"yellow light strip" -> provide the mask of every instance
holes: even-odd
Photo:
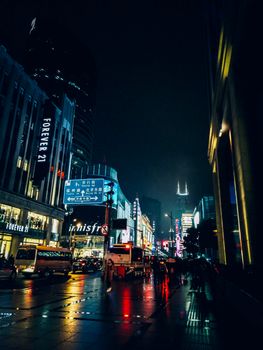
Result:
[[[223,70],[223,77],[224,79],[228,77],[230,65],[232,53],[232,46],[230,45],[227,49],[225,62]]]
[[[224,31],[222,27],[220,34],[219,45],[218,52],[218,56],[217,61],[218,59],[218,64],[220,64],[220,60],[222,52],[222,48],[223,42]]]

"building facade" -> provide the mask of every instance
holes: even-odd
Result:
[[[55,13],[49,12],[47,7],[43,13],[37,13],[31,24],[31,29],[28,35],[27,46],[25,55],[23,59],[23,63],[31,77],[37,81],[39,85],[56,105],[59,105],[65,93],[70,99],[75,101],[75,113],[72,148],[71,177],[78,179],[86,177],[88,165],[91,164],[93,147],[94,128],[95,91],[96,73],[95,64],[91,54],[63,25],[58,25]],[[50,4],[50,12],[54,5]],[[47,21],[50,24],[46,26]]]
[[[53,104],[35,82],[24,72],[23,67],[14,61],[3,46],[0,46],[0,154],[1,161],[0,176],[0,253],[8,257],[10,253],[14,254],[19,244],[24,243],[58,244],[64,217],[62,206],[63,180],[68,176],[74,112],[74,103],[64,96],[63,105],[59,108]]]
[[[205,220],[211,219],[215,220],[216,216],[215,211],[215,201],[213,196],[204,196],[199,202],[195,209],[194,210],[193,215],[193,219],[194,227],[196,228],[199,223]]]
[[[263,151],[262,133],[263,129],[262,118],[262,52],[259,48],[263,31],[259,1],[234,1],[222,2],[217,1],[207,4],[208,14],[207,20],[208,26],[209,57],[210,69],[209,79],[210,87],[211,107],[210,111],[211,119],[208,150],[208,155],[213,174],[220,262],[224,265],[262,268],[263,264],[261,254],[263,239],[261,228],[262,186],[260,165]]]
[[[120,187],[116,170],[104,164],[93,164],[88,167],[86,179],[80,181],[91,181],[94,179],[104,179],[104,187],[102,190],[104,198],[104,202],[97,204],[88,204],[67,206],[68,215],[65,220],[63,241],[61,245],[74,246],[74,256],[92,256],[103,257],[104,251],[104,236],[102,228],[106,221],[106,208],[107,194],[111,189],[110,185],[112,182],[112,189],[114,193],[112,195],[112,203],[109,210],[110,233],[109,242],[110,246],[116,243],[125,243],[133,240],[135,235],[134,230],[134,224],[132,216],[132,206],[123,193]],[[113,219],[127,219],[127,224],[125,229],[113,229],[111,224]]]
[[[138,195],[137,195],[133,203],[133,209],[134,231],[134,237],[133,242],[135,246],[141,247],[150,254],[152,254],[155,249],[155,238],[154,229],[150,219],[146,214],[143,214],[141,207],[140,201]]]

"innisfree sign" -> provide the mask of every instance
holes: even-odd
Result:
[[[67,180],[66,179],[64,189],[64,196],[63,200],[64,204],[71,205],[88,205],[101,204],[104,200],[104,179],[94,179],[93,178],[89,179]]]

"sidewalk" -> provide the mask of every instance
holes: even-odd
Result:
[[[231,306],[223,300],[215,300],[212,294],[210,283],[206,282],[204,287],[204,291],[199,291],[191,288],[191,278],[188,283],[189,284],[180,286],[180,288],[175,290],[170,297],[168,302],[156,319],[154,319],[148,329],[135,337],[130,343],[128,349],[156,349],[166,347],[181,350],[206,350],[247,349],[254,345],[258,344],[259,333],[250,326]]]
[[[220,341],[215,318],[212,308],[212,297],[210,291],[209,286],[205,284],[205,291],[201,292],[191,289],[190,280],[187,285],[183,285],[173,293],[169,301],[159,317],[154,321],[144,336],[140,341],[141,348],[156,348],[166,346],[181,350],[192,349],[198,350],[205,349],[209,349],[213,350],[222,349],[220,345]]]

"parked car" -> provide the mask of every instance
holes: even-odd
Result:
[[[8,260],[2,257],[0,259],[0,279],[5,279],[10,280],[12,281],[16,279],[17,275],[17,269],[15,265],[10,263]]]
[[[96,272],[97,270],[97,268],[95,262],[90,258],[80,258],[73,261],[72,270],[73,273],[80,272],[85,273],[92,272]]]

